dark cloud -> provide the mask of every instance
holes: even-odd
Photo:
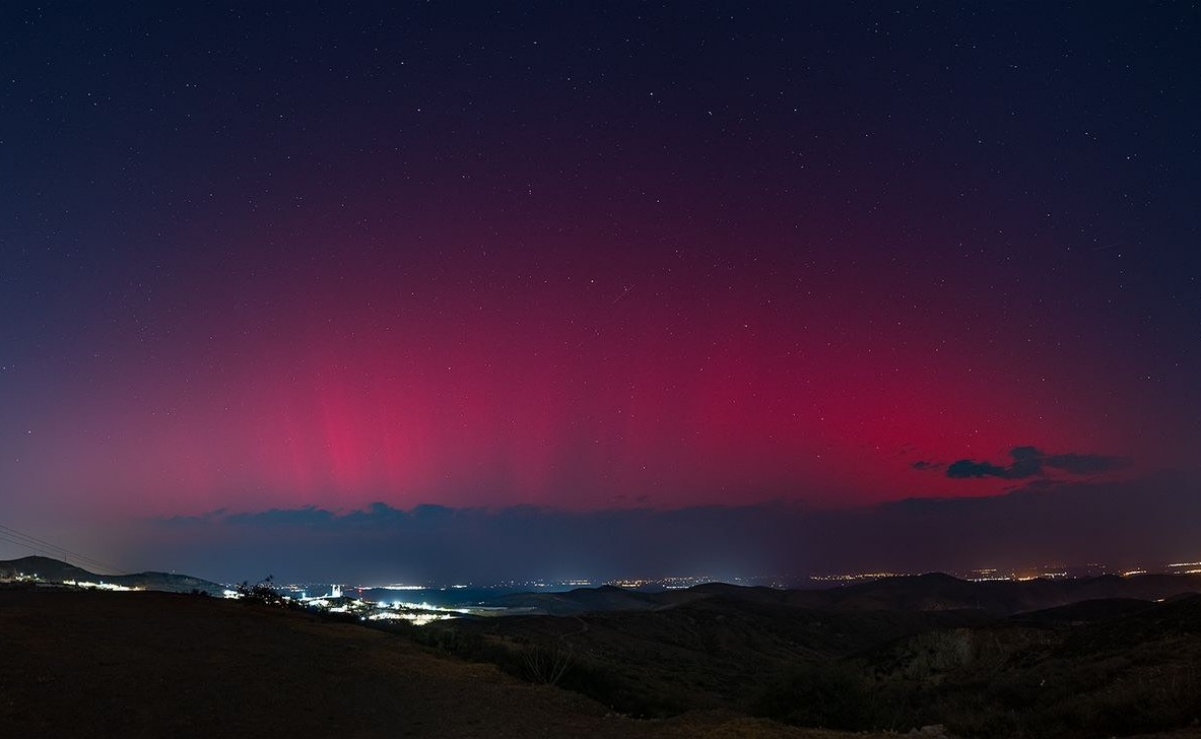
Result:
[[[665,511],[637,508],[582,513],[530,506],[496,509],[419,506],[407,511],[376,502],[365,510],[340,513],[313,507],[179,518],[151,523],[164,531],[157,544],[167,548],[185,543],[207,549],[190,554],[232,582],[257,576],[259,570],[281,577],[368,581],[481,579],[493,582],[506,579],[600,577],[689,572],[697,568],[728,579],[744,571],[772,571],[777,564],[772,558],[784,547],[789,535],[785,522],[795,520],[789,504],[743,507],[697,507]]]
[[[932,470],[944,469],[945,464],[927,461],[917,461],[910,466],[914,469],[923,471]]]
[[[1015,447],[1011,452],[1013,462],[1007,470],[1006,479],[1025,479],[1042,474],[1042,461],[1045,455],[1036,448],[1029,446]]]
[[[140,562],[143,569],[171,569],[232,583],[273,573],[279,579],[354,583],[470,581],[488,583],[507,579],[703,575],[724,579],[752,575],[793,575],[847,571],[918,571],[1098,561],[1124,563],[1197,558],[1201,539],[1201,501],[1195,480],[1167,476],[1118,482],[1036,477],[1004,495],[981,498],[916,498],[865,508],[822,510],[780,502],[736,507],[708,506],[669,510],[635,508],[582,512],[527,506],[494,509],[421,506],[405,511],[380,502],[360,511],[337,512],[316,508],[239,513],[218,512],[204,516],[148,521],[127,536],[130,548],[122,561]],[[1020,452],[1006,474],[1019,474],[1034,456]],[[1094,471],[1101,463],[1068,459],[1067,464]]]
[[[958,478],[1005,477],[1006,473],[1006,468],[996,466],[991,464],[964,459],[954,462],[947,466],[946,471],[947,477]]]
[[[329,511],[312,506],[296,509],[273,509],[261,512],[230,514],[221,517],[227,524],[256,527],[299,526],[316,527],[330,524],[335,515]]]
[[[993,477],[1011,480],[1022,480],[1045,475],[1044,467],[1075,475],[1095,474],[1112,471],[1125,467],[1127,462],[1122,458],[1091,454],[1078,454],[1074,453],[1049,455],[1033,446],[1014,447],[1010,453],[1013,462],[1007,467],[963,458],[946,466],[946,476],[952,478],[974,478]],[[917,463],[913,468],[923,470],[938,469],[938,466],[927,463]]]
[[[1128,461],[1123,458],[1089,454],[1064,454],[1047,456],[1043,461],[1046,466],[1076,475],[1096,474],[1118,470],[1128,466]]]

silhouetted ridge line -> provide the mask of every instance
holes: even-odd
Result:
[[[226,589],[223,585],[189,575],[183,574],[149,571],[136,573],[111,575],[100,575],[64,561],[40,555],[33,555],[14,560],[0,560],[0,579],[11,579],[22,575],[36,577],[37,581],[49,584],[82,584],[86,587],[97,584],[117,586],[132,589],[184,593],[204,592],[213,595],[222,595]]]
[[[490,605],[523,611],[528,614],[564,615],[624,611],[644,611],[674,608],[705,601],[805,608],[840,612],[893,611],[919,612],[973,610],[998,617],[1053,608],[1083,601],[1124,598],[1151,601],[1187,593],[1201,593],[1201,574],[1146,574],[1135,577],[1102,576],[1081,578],[975,582],[940,573],[900,576],[843,586],[836,585],[822,589],[781,590],[759,586],[751,587],[712,582],[685,589],[647,592],[610,587],[580,588],[568,592],[552,593],[535,592],[506,595],[489,601]]]
[[[0,539],[38,553],[50,553],[65,561],[71,561],[108,570],[110,574],[125,574],[124,568],[117,567],[106,562],[70,550],[4,525],[0,525]]]

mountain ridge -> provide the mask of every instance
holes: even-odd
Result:
[[[567,616],[594,613],[668,609],[711,598],[730,597],[749,602],[840,611],[881,610],[923,611],[954,610],[980,610],[995,618],[1054,608],[1089,600],[1132,599],[1150,601],[1201,592],[1201,575],[1149,574],[1126,577],[1110,575],[1082,578],[1055,579],[1045,578],[1023,581],[968,581],[941,572],[893,577],[824,589],[792,590],[709,583],[685,589],[650,592],[623,589],[608,585],[595,588],[579,588],[563,593],[521,593],[490,600],[487,605],[504,607],[535,614]]]
[[[37,581],[52,584],[62,584],[70,581],[103,583],[126,587],[164,592],[185,593],[200,591],[212,595],[221,595],[226,588],[222,585],[189,575],[154,571],[146,571],[135,573],[115,575],[102,575],[54,558],[37,555],[32,555],[11,560],[0,560],[0,580],[11,580],[23,577],[34,577]]]

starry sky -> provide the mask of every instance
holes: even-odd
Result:
[[[713,3],[4,3],[0,29],[0,525],[124,570],[173,568],[238,581],[273,566],[278,577],[393,578],[796,572],[858,567],[951,568],[1010,562],[1199,557],[1201,503],[1201,140],[1201,12],[1196,3]],[[31,554],[10,532],[0,557]]]

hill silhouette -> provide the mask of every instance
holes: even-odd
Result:
[[[784,591],[713,584],[685,590],[627,595],[607,589],[558,594],[553,607],[571,617],[531,614],[450,622],[427,627],[413,635],[424,643],[468,659],[491,662],[511,673],[580,692],[631,716],[665,718],[699,710],[739,710],[799,725],[858,731],[901,731],[942,723],[955,735],[979,737],[1034,736],[1066,739],[1186,730],[1201,717],[1201,602],[1195,577],[1165,576],[976,583],[938,574],[882,580],[821,591]],[[538,665],[561,668],[552,674]]]
[[[36,578],[40,583],[59,584],[72,581],[77,582],[107,583],[124,587],[166,592],[188,593],[199,591],[212,595],[219,595],[226,589],[222,585],[187,575],[152,571],[129,574],[113,575],[97,574],[57,559],[41,556],[29,556],[13,560],[0,561],[0,580],[11,580],[23,576]]]
[[[649,611],[680,606],[715,597],[726,597],[745,602],[847,611],[862,610],[936,611],[977,610],[998,617],[1062,606],[1089,600],[1128,598],[1151,601],[1188,593],[1201,593],[1201,575],[1143,575],[1132,577],[1105,576],[1076,579],[1039,579],[1024,581],[966,581],[939,572],[922,575],[893,577],[819,590],[789,590],[710,583],[686,589],[655,592],[632,591],[614,587],[580,588],[564,593],[530,593],[507,596],[491,601],[490,605],[525,609],[533,614],[562,615],[622,611]]]
[[[31,576],[49,582],[60,583],[69,580],[84,580],[100,577],[88,571],[60,560],[42,556],[28,556],[16,559],[4,561],[0,560],[0,578],[11,579],[20,576]]]

